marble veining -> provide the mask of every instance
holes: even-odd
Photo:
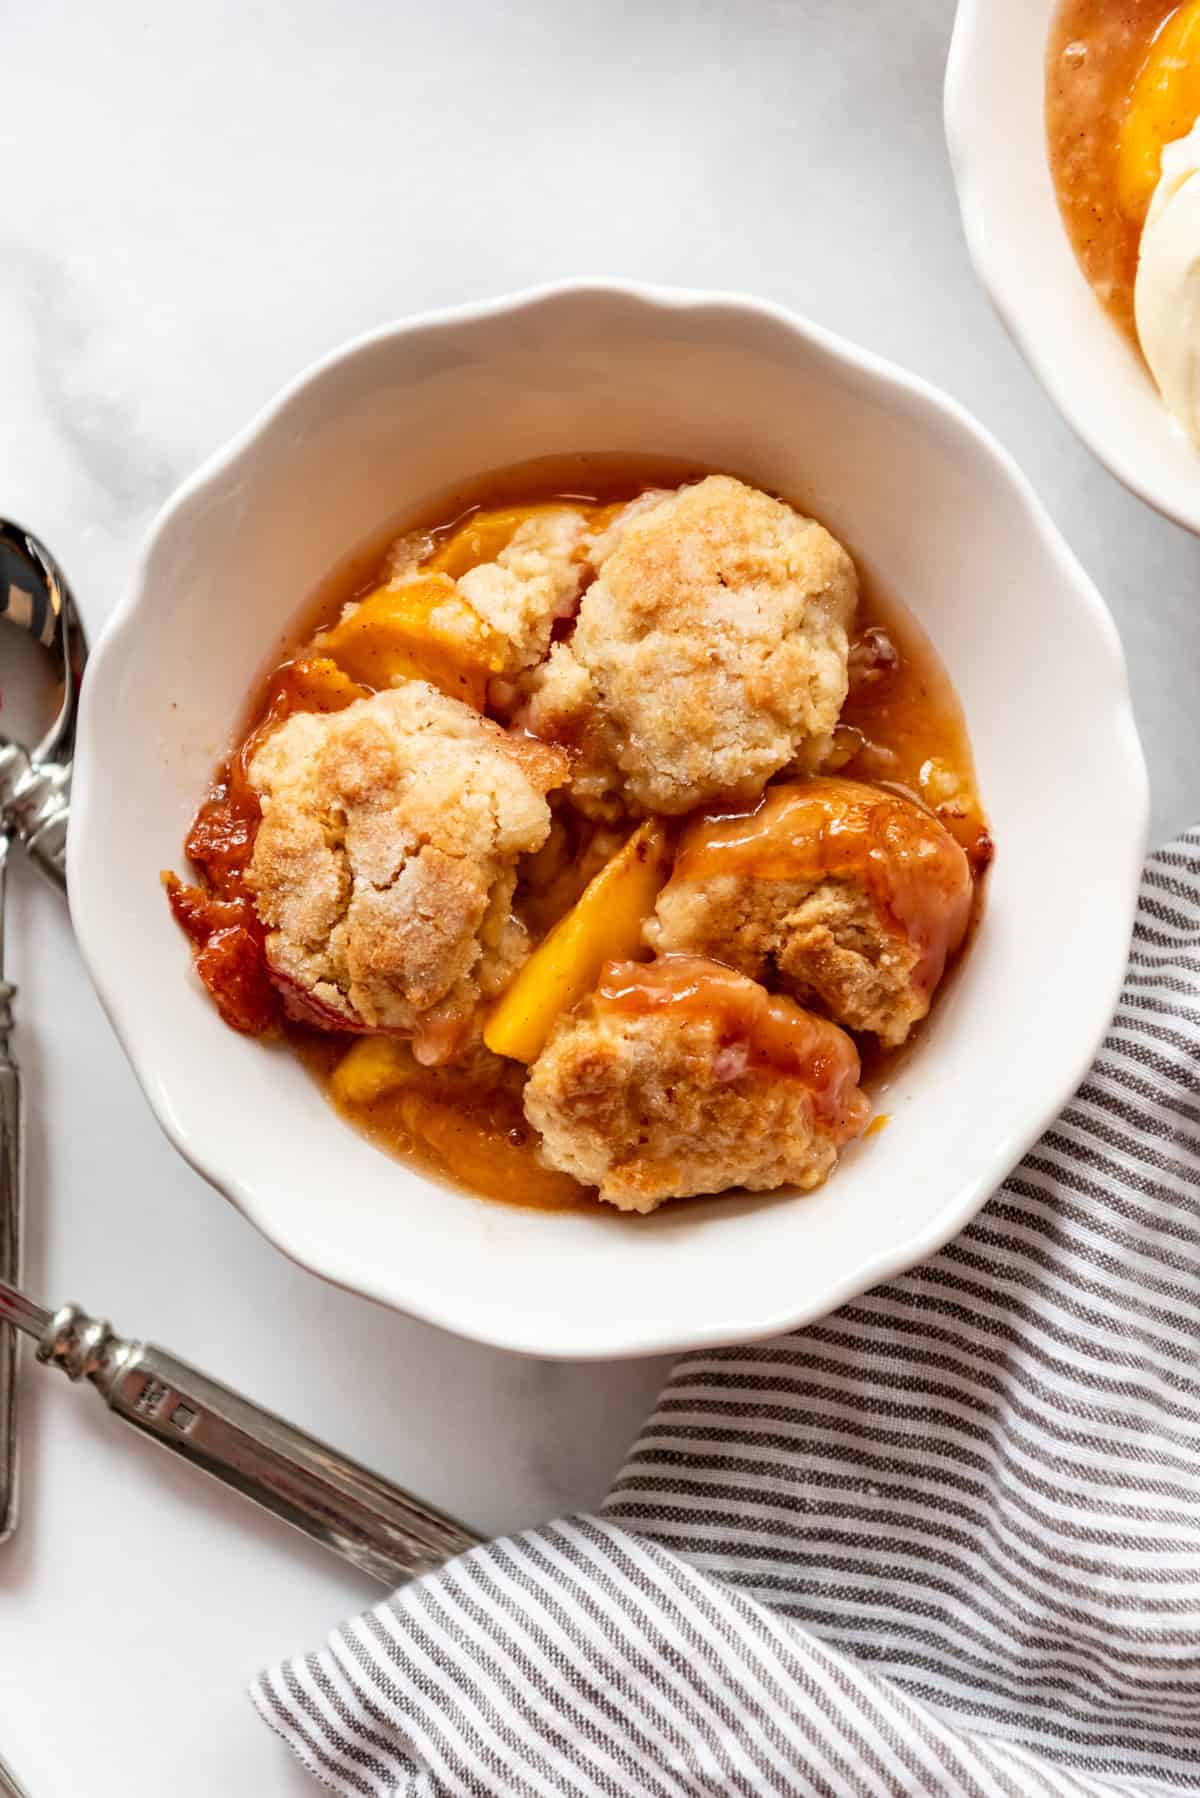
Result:
[[[136,387],[143,376],[131,351],[129,329],[115,330],[104,295],[89,291],[80,272],[51,248],[34,244],[0,245],[0,265],[11,294],[23,306],[31,327],[33,374],[39,398],[65,452],[93,489],[95,508],[115,526],[140,524],[147,511],[160,503],[181,480],[188,464],[147,431],[138,414]]]

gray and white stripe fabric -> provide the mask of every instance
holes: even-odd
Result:
[[[1003,1795],[1200,1792],[1200,830],[1148,863],[1125,990],[1100,1058],[1074,1101],[968,1230],[930,1262],[793,1337],[691,1357],[678,1366],[600,1515],[567,1520],[480,1548],[335,1631],[324,1649],[265,1672],[252,1689],[259,1711],[326,1786],[343,1795],[497,1798],[693,1798],[876,1794]]]

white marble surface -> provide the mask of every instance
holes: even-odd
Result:
[[[970,405],[1019,457],[1114,609],[1125,637],[1152,774],[1159,836],[1200,814],[1194,719],[1200,648],[1197,545],[1131,501],[1073,441],[992,318],[966,263],[941,136],[940,87],[952,0],[658,0],[660,4],[379,0],[211,0],[207,7],[10,0],[0,16],[0,509],[38,529],[68,566],[94,632],[116,600],[152,513],[173,486],[306,361],[348,335],[408,311],[578,272],[741,287],[790,304],[921,371]],[[472,1348],[332,1291],[291,1268],[176,1159],[159,1135],[84,980],[65,919],[48,892],[19,880],[11,929],[30,1111],[30,1288],[57,1301],[74,1296],[246,1389],[490,1530],[595,1501],[662,1375],[653,1363],[584,1369],[524,1362]],[[0,1745],[38,1798],[72,1792],[119,1798],[281,1798],[310,1788],[250,1713],[241,1688],[259,1662],[313,1640],[372,1593],[368,1583],[123,1433],[84,1395],[42,1372],[27,1379],[27,1489],[21,1536],[0,1554]],[[1103,745],[1080,744],[1103,779]]]

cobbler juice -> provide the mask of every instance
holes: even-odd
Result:
[[[1054,19],[1047,55],[1046,111],[1049,157],[1061,213],[1076,257],[1099,299],[1136,350],[1138,345],[1134,316],[1134,290],[1145,207],[1122,202],[1120,174],[1120,141],[1135,84],[1160,31],[1179,10],[1179,0],[1064,0]]]
[[[522,730],[518,685],[499,674],[486,631],[463,656],[458,579],[496,560],[521,524],[552,503],[582,511],[593,534],[601,532],[626,504],[651,489],[675,489],[704,478],[705,469],[649,459],[580,454],[524,465],[461,488],[416,518],[401,518],[333,572],[282,635],[275,664],[257,685],[230,756],[197,813],[185,847],[197,884],[165,877],[175,915],[193,942],[198,973],[232,1028],[284,1039],[309,1067],[343,1116],[385,1151],[493,1199],[554,1210],[594,1201],[594,1195],[567,1173],[544,1166],[522,1103],[528,1068],[449,1026],[443,1043],[388,1029],[366,1032],[317,989],[267,968],[264,931],[247,878],[262,813],[248,771],[257,752],[284,721],[302,713],[331,714],[407,678],[421,680],[496,718],[515,736]],[[961,708],[944,667],[914,617],[858,563],[860,594],[849,659],[849,694],[827,747],[823,771],[907,796],[936,817],[965,853],[972,874],[981,875],[991,854]],[[583,816],[552,790],[550,834],[541,849],[520,859],[511,907],[516,927],[535,948],[576,905],[590,880],[608,867],[637,820]],[[1135,34],[1107,33],[1102,78],[1115,97],[1135,59]],[[1095,0],[1072,0],[1059,22],[1060,60],[1090,18],[1093,37],[1107,10]],[[410,584],[406,629],[370,600],[401,576]],[[653,828],[665,879],[681,825],[669,818]],[[553,626],[551,645],[570,641],[575,615],[567,608]],[[1145,4],[1115,9],[1144,23],[1167,9]],[[1075,151],[1079,184],[1095,183],[1095,161]],[[1070,108],[1052,107],[1052,130],[1068,131]],[[1124,253],[1115,230],[1105,252],[1116,267]],[[576,745],[554,749],[567,765]],[[870,1066],[884,1065],[868,1041]],[[627,953],[649,954],[631,940]]]

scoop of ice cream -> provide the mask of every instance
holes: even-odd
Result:
[[[1200,120],[1186,136],[1166,146],[1162,155],[1162,168],[1143,230],[1135,289],[1135,316],[1142,350],[1167,407],[1188,436],[1200,446],[1200,180]]]

